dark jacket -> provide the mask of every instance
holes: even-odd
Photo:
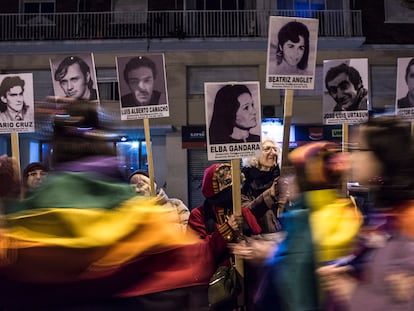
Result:
[[[260,142],[260,136],[258,135],[252,134],[250,133],[246,140],[240,139],[235,139],[229,136],[225,137],[211,137],[210,135],[210,143],[213,144],[222,144],[239,143],[256,142]]]
[[[410,102],[408,95],[408,93],[405,97],[398,99],[397,106],[399,108],[405,108],[414,107],[414,104]]]
[[[202,192],[206,199],[204,203],[191,211],[189,219],[188,226],[195,231],[198,236],[202,239],[209,241],[211,240],[213,245],[210,249],[213,251],[213,255],[216,260],[216,263],[220,263],[228,257],[227,246],[227,242],[236,241],[238,233],[233,231],[226,221],[226,216],[232,213],[232,199],[231,185],[227,185],[223,190],[222,188],[225,182],[225,178],[219,168],[225,167],[229,168],[230,164],[213,164],[205,170],[203,179]],[[257,223],[255,218],[247,208],[242,208],[242,213],[251,230],[256,234],[260,233],[261,229]]]
[[[334,188],[304,192],[294,205],[291,211],[285,213],[282,218],[283,227],[287,234],[285,239],[279,246],[272,258],[266,262],[267,274],[263,278],[257,297],[258,310],[293,311],[317,311],[322,310],[323,302],[319,300],[323,295],[316,276],[316,268],[328,262],[350,254],[354,247],[355,237],[359,230],[361,219],[360,215],[350,200],[340,198]],[[330,233],[321,235],[322,231]]]
[[[241,193],[242,205],[249,208],[258,221],[259,224],[262,229],[262,233],[273,233],[281,230],[281,226],[277,218],[278,210],[279,206],[278,201],[278,197],[273,197],[271,194],[271,187],[274,187],[280,175],[280,170],[278,164],[269,171],[262,171],[254,166],[246,166],[241,169],[245,179],[242,186]]]

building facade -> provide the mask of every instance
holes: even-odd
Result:
[[[205,148],[196,147],[182,148],[182,127],[205,125],[204,98],[204,82],[243,81],[260,81],[262,115],[268,118],[283,118],[284,91],[265,89],[268,22],[269,15],[277,15],[318,18],[319,22],[319,33],[314,90],[294,92],[292,124],[303,125],[322,125],[322,95],[323,91],[322,64],[327,59],[368,58],[371,108],[379,111],[393,109],[395,101],[396,69],[397,58],[413,56],[414,37],[408,35],[414,26],[414,9],[410,1],[388,0],[379,1],[367,0],[276,0],[201,0],[165,1],[155,0],[142,1],[126,0],[22,0],[14,2],[4,1],[0,3],[0,73],[33,73],[36,105],[46,101],[53,91],[49,60],[57,55],[83,53],[93,53],[101,102],[113,127],[126,133],[131,141],[139,141],[143,146],[144,132],[142,120],[118,121],[119,98],[117,84],[116,57],[150,53],[164,53],[170,112],[170,117],[150,119],[153,159],[157,184],[165,187],[170,196],[182,198],[191,208],[200,203],[199,193],[203,169],[208,165]],[[20,158],[22,167],[36,158],[43,160],[47,153],[50,136],[50,125],[38,119],[35,133],[20,134]],[[0,152],[11,154],[10,135],[2,134],[0,138]],[[145,162],[145,156],[138,151],[138,162]],[[128,161],[126,171],[133,169]]]

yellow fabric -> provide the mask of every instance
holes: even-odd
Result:
[[[5,220],[7,224],[3,237],[22,241],[31,242],[35,244],[52,245],[75,248],[84,248],[99,247],[111,245],[131,234],[142,234],[146,240],[141,242],[141,250],[147,247],[143,244],[161,245],[184,244],[190,243],[197,240],[193,236],[180,233],[176,224],[176,216],[170,210],[155,204],[156,199],[147,199],[137,196],[125,202],[115,209],[87,209],[65,208],[47,208],[31,210],[15,214],[6,215]],[[25,245],[24,242],[17,245]]]
[[[0,264],[5,268],[4,273],[12,278],[25,280],[29,282],[47,282],[51,281],[66,282],[82,278],[93,278],[102,273],[111,273],[129,260],[154,253],[199,242],[198,237],[191,231],[183,232],[177,222],[177,214],[175,209],[169,209],[155,204],[156,199],[137,196],[112,209],[41,208],[4,216],[6,227],[1,229],[0,244]]]
[[[329,261],[350,254],[354,245],[356,235],[358,234],[362,221],[362,216],[351,200],[338,198],[338,194],[336,190],[332,189],[324,190],[309,191],[306,195],[306,200],[310,209],[310,223],[313,241],[315,248],[316,259],[318,263]]]

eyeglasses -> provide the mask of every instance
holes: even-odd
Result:
[[[342,92],[343,91],[347,90],[350,86],[351,85],[349,81],[345,80],[341,82],[336,86],[328,86],[327,89],[330,94],[336,94],[338,91],[339,88]]]
[[[277,148],[272,146],[263,146],[262,148],[263,152],[271,152],[269,151],[273,150],[273,152],[277,153]]]

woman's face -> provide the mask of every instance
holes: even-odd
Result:
[[[289,40],[285,42],[281,48],[283,52],[283,59],[291,66],[297,66],[298,64],[301,60],[304,54],[305,50],[305,42],[303,36],[299,36],[299,42],[295,43]]]
[[[267,168],[269,169],[277,164],[277,148],[275,144],[271,141],[264,141],[262,145],[262,154],[260,158],[259,157],[259,162],[262,167]]]
[[[250,129],[256,127],[257,123],[256,118],[256,112],[253,101],[252,96],[248,93],[243,93],[238,97],[238,101],[240,105],[236,113],[236,117],[235,122],[236,126],[242,129]]]

